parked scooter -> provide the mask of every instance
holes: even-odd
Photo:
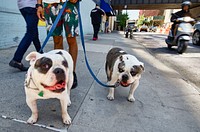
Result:
[[[193,32],[193,27],[191,23],[194,23],[195,21],[196,20],[190,17],[181,17],[183,18],[178,18],[176,21],[181,24],[178,24],[178,27],[176,31],[176,35],[174,37],[172,34],[171,29],[168,36],[168,37],[165,41],[167,44],[169,49],[173,48],[171,47],[174,46],[178,46],[177,50],[179,54],[181,54],[186,51],[189,41],[192,39],[191,36]],[[173,15],[175,15],[174,13]]]

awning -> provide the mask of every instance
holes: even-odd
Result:
[[[108,0],[92,0],[98,5],[100,5],[100,7],[103,11],[104,9],[104,13],[105,12],[107,16],[115,16],[115,13],[109,3],[111,2]]]

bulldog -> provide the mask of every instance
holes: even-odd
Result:
[[[139,81],[141,77],[141,75],[144,70],[144,64],[138,60],[135,56],[128,54],[123,50],[119,48],[112,48],[108,53],[106,58],[105,69],[107,76],[107,83],[108,85],[117,86],[122,85],[120,86],[126,87],[130,86],[130,89],[128,97],[128,101],[133,102],[135,101],[134,95],[134,91],[135,91],[139,84]],[[110,87],[112,88],[109,88],[109,92],[107,98],[109,100],[114,100],[114,87]]]
[[[63,123],[65,124],[69,124],[71,123],[71,119],[68,113],[67,108],[71,103],[70,98],[70,90],[72,86],[73,82],[73,62],[72,58],[68,52],[63,50],[52,50],[52,51],[45,53],[41,54],[37,52],[32,52],[26,56],[26,60],[30,62],[30,66],[27,72],[26,78],[25,81],[25,86],[26,102],[30,109],[31,109],[32,113],[31,117],[26,121],[31,124],[32,124],[36,122],[38,118],[38,112],[37,105],[36,103],[37,99],[43,99],[56,98],[60,100],[61,106],[62,115]]]

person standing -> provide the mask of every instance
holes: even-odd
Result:
[[[98,34],[100,27],[101,23],[101,19],[103,15],[105,15],[104,11],[101,9],[100,8],[97,4],[96,7],[93,9],[92,10],[90,14],[91,20],[93,27],[94,34],[93,35],[93,39],[95,42],[98,38]]]
[[[63,25],[65,30],[65,35],[68,43],[69,49],[69,53],[72,57],[74,64],[74,70],[73,74],[74,76],[74,80],[73,84],[72,89],[78,86],[76,71],[75,73],[77,57],[78,52],[78,48],[77,44],[76,37],[78,34],[78,16],[77,1],[79,0],[68,0],[67,3],[66,7],[55,29],[52,34],[54,42],[54,49],[63,49],[63,34],[62,36],[63,29]],[[37,0],[37,4],[36,5],[38,18],[44,21],[45,20],[46,21],[47,31],[48,32],[50,31],[51,27],[53,24],[63,5],[66,0]]]
[[[37,0],[18,0],[17,3],[18,3],[18,7],[26,23],[26,32],[19,45],[16,51],[12,60],[10,61],[9,66],[16,68],[17,68],[22,71],[27,71],[28,69],[28,67],[25,67],[21,62],[25,53],[29,47],[32,41],[35,47],[38,52],[40,51],[41,47],[39,39],[38,30],[38,20],[39,20],[37,16],[37,11],[35,7]]]

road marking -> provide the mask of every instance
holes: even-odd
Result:
[[[40,124],[32,124],[32,125],[43,128],[51,130],[58,132],[67,132],[67,129],[59,129],[54,127],[50,127],[46,125]],[[1,118],[11,120],[19,123],[28,124],[26,121],[21,120],[10,117],[3,115],[1,115]]]

